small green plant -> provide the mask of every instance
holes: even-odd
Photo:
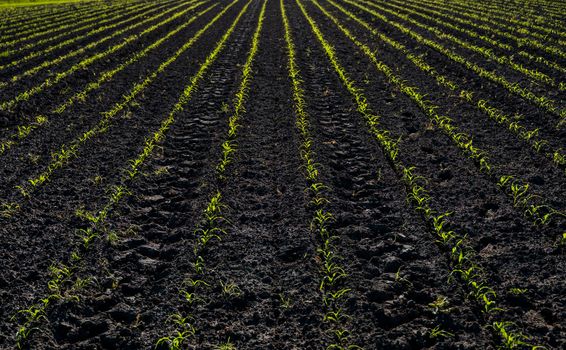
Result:
[[[197,293],[187,291],[185,290],[181,290],[180,289],[179,294],[183,296],[184,300],[191,304],[197,301],[199,301],[202,299],[195,294]]]
[[[241,290],[236,284],[232,282],[228,282],[220,281],[220,283],[222,291],[222,295],[226,298],[236,298],[242,295],[242,291]]]
[[[30,163],[34,165],[40,164],[39,163],[42,158],[38,155],[29,153],[27,156]]]
[[[449,312],[449,305],[448,298],[444,296],[440,295],[439,295],[434,301],[428,304],[428,305],[431,309],[434,315],[435,314],[441,313],[445,313]]]
[[[100,185],[104,180],[104,178],[103,177],[99,175],[95,175],[91,180],[91,182],[95,185]]]
[[[156,176],[161,176],[167,174],[169,174],[169,168],[166,166],[161,166],[156,168],[153,173]]]
[[[329,311],[324,315],[323,320],[325,322],[330,322],[339,324],[340,323],[346,318],[350,318],[343,312],[342,308],[337,308],[339,309]]]
[[[112,231],[108,231],[106,235],[106,238],[108,242],[111,246],[117,246],[120,239],[118,234],[117,231],[111,230]]]
[[[16,214],[20,208],[19,203],[7,202],[5,203],[0,204],[0,217],[9,218]]]
[[[170,336],[163,337],[158,340],[156,344],[156,348],[165,345],[167,346],[169,350],[180,350],[184,342],[189,338],[194,337],[196,332],[196,328],[189,322],[193,320],[193,317],[189,315],[185,317],[178,313],[168,316],[168,321],[170,321],[174,324],[180,328],[175,331],[174,335]]]
[[[494,330],[498,332],[502,339],[503,343],[503,348],[508,349],[519,349],[524,347],[528,347],[532,350],[541,349],[546,349],[541,346],[536,346],[527,342],[528,337],[521,333],[515,332],[512,328],[515,326],[512,322],[502,321],[500,322],[495,322],[491,325]]]
[[[517,296],[525,294],[527,291],[528,290],[524,288],[520,288],[515,287],[511,288],[510,287],[509,291],[511,294]]]
[[[194,268],[196,273],[199,274],[203,274],[204,272],[204,259],[203,257],[199,255],[194,263]]]
[[[215,350],[236,350],[236,346],[231,342],[230,338],[230,336],[226,342],[221,344],[217,346]]]
[[[433,339],[438,338],[454,337],[454,334],[447,331],[441,329],[440,326],[437,326],[430,330],[429,336]]]
[[[403,276],[401,274],[402,267],[399,267],[395,275],[395,281],[402,284],[406,284],[407,286],[412,287],[413,285],[413,283]]]
[[[292,300],[290,296],[286,297],[283,293],[279,293],[279,298],[280,304],[283,309],[288,309],[292,307]]]

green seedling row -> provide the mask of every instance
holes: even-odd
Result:
[[[127,23],[136,21],[154,12],[158,11],[167,6],[165,4],[158,7],[151,9],[150,8],[155,6],[147,6],[141,9],[119,12],[111,19],[109,19],[110,24],[106,25],[102,23],[97,23],[93,24],[94,29],[82,35],[78,35],[43,49],[33,51],[26,55],[18,58],[6,64],[0,65],[0,71],[8,68],[17,66],[26,62],[32,59],[44,56],[54,51],[76,43],[77,42],[99,33],[113,29]],[[91,49],[109,40],[114,36],[110,35],[106,37],[98,40],[94,43],[85,44],[82,49],[69,51],[70,52],[60,56],[66,58],[59,58],[52,60],[43,62],[22,74],[15,75],[9,80],[13,82],[18,80],[25,76],[29,76],[36,73],[45,68],[49,67],[66,59],[76,56],[75,52],[83,52],[86,50]],[[26,45],[20,49],[23,49],[27,46],[32,49],[41,44],[41,39],[40,41]]]
[[[222,201],[222,195],[220,189],[215,189],[211,195],[201,217],[201,222],[194,231],[195,238],[193,267],[196,278],[185,279],[178,287],[180,296],[183,303],[189,306],[202,300],[199,292],[204,288],[209,287],[210,283],[205,281],[206,277],[206,247],[216,240],[220,240],[226,232],[222,225],[226,220],[222,212],[226,206]],[[252,40],[252,44],[243,67],[240,85],[233,102],[233,113],[228,120],[228,131],[226,140],[221,144],[222,155],[216,167],[216,175],[218,180],[222,181],[227,180],[227,165],[232,159],[236,151],[235,144],[240,117],[245,111],[245,106],[252,77],[252,66],[259,47],[259,40],[265,16],[266,1],[264,0],[260,13],[257,25]],[[187,343],[197,333],[196,321],[193,315],[178,312],[170,315],[169,320],[173,322],[174,331],[156,340],[156,347],[166,347],[172,350],[184,348],[183,344]],[[228,30],[218,42],[215,48],[206,59],[205,63],[193,78],[185,90],[179,101],[179,112],[190,99],[198,82],[204,75],[222,50],[252,1],[248,1],[236,18]],[[221,282],[222,290],[229,295],[239,295],[241,292],[235,284],[228,282]],[[231,148],[225,146],[227,142],[232,144]],[[231,159],[227,163],[226,159]]]
[[[446,18],[452,21],[468,25],[475,28],[484,30],[488,33],[496,34],[502,37],[505,37],[519,44],[519,46],[524,46],[521,43],[524,38],[532,35],[532,30],[524,28],[517,27],[517,25],[510,26],[507,30],[499,25],[502,19],[490,19],[488,23],[498,22],[491,26],[485,23],[486,19],[485,16],[478,18],[478,14],[464,12],[463,15],[457,16],[457,10],[448,10],[428,1],[425,1],[418,3],[413,0],[409,0],[408,5],[417,10],[423,11],[442,17]],[[534,32],[534,37],[537,38],[543,42],[556,42],[563,46],[563,40],[561,39],[566,32],[562,34],[559,32],[555,34],[558,38],[552,38],[549,34],[543,35]],[[399,4],[398,0],[395,1]]]
[[[329,225],[334,219],[334,215],[326,208],[330,201],[324,193],[329,189],[320,179],[319,167],[313,147],[314,140],[311,135],[310,126],[310,117],[306,111],[306,103],[296,56],[295,46],[292,37],[291,29],[283,1],[280,0],[281,13],[285,31],[288,59],[288,73],[293,95],[293,105],[295,113],[295,125],[301,137],[301,143],[299,149],[299,155],[302,160],[306,185],[304,191],[310,195],[308,205],[312,212],[310,227],[316,237],[318,244],[316,249],[320,263],[320,275],[319,290],[322,297],[321,309],[324,323],[329,325],[328,333],[333,337],[330,343],[323,346],[327,349],[362,349],[351,341],[351,331],[346,323],[349,317],[344,310],[344,302],[351,290],[343,285],[348,276],[346,269],[336,251],[336,246],[339,242],[339,237],[330,230]]]
[[[51,114],[59,115],[68,110],[77,103],[85,102],[90,93],[99,89],[112,79],[116,75],[128,67],[142,59],[159,47],[166,41],[190,25],[196,20],[206,13],[218,5],[214,4],[206,9],[198,13],[189,20],[184,22],[161,38],[134,54],[114,68],[101,73],[96,81],[88,83],[85,88],[80,91],[75,93],[70,97],[51,111]],[[24,124],[17,126],[17,131],[5,140],[0,141],[0,156],[29,136],[31,132],[45,125],[49,118],[43,114],[35,117],[31,123]],[[187,12],[200,6],[207,1],[203,1],[195,4],[186,10]],[[178,16],[174,15],[164,21],[168,22],[175,20]],[[152,31],[151,27],[145,30]]]
[[[566,73],[566,68],[551,60],[522,50],[521,37],[512,37],[507,33],[503,33],[489,25],[478,23],[476,21],[464,19],[451,14],[446,14],[442,12],[431,9],[419,7],[419,4],[408,1],[402,5],[417,11],[420,14],[426,12],[437,17],[433,17],[435,22],[465,33],[471,37],[478,38],[492,45],[511,52],[512,56],[516,54],[525,58],[533,64],[537,63],[542,64],[561,73]],[[471,30],[464,27],[456,26],[440,18],[445,18],[448,20],[471,26],[480,30],[484,30],[499,36],[510,38],[518,43],[515,45],[506,44],[496,39],[491,35],[481,35],[476,31]],[[563,85],[559,84],[560,90],[564,89]],[[395,3],[400,4],[397,0]]]
[[[44,91],[48,88],[53,87],[76,72],[82,70],[108,56],[114,54],[129,44],[142,39],[146,35],[167,24],[173,19],[175,19],[181,16],[188,11],[187,9],[177,13],[170,17],[145,29],[142,33],[131,34],[118,43],[106,49],[82,60],[65,71],[57,73],[52,77],[48,78],[41,83],[17,95],[13,99],[0,103],[0,110],[11,110],[16,106],[23,101],[26,101],[33,96]]]
[[[78,18],[84,18],[88,19],[91,15],[101,14],[108,7],[102,7],[98,6],[94,7],[90,6],[85,6],[75,11],[71,10],[62,14],[56,13],[46,16],[35,21],[30,21],[23,25],[20,23],[6,28],[6,30],[2,32],[1,41],[12,41],[18,38],[26,37],[32,34],[53,29],[60,25],[68,24],[72,20],[76,20]]]
[[[472,8],[463,2],[458,2],[458,5],[443,4],[441,7],[437,2],[424,0],[423,4],[438,7],[443,10],[453,13],[460,12],[462,15],[485,22],[489,22],[496,26],[521,35],[532,35],[534,29],[550,34],[554,34],[565,38],[566,33],[562,24],[549,19],[548,17],[541,17],[543,26],[535,23],[528,19],[516,19],[508,15],[510,11],[514,12],[515,10],[498,11],[487,7],[483,4],[476,2]],[[544,39],[541,34],[535,33],[539,38]],[[503,22],[509,22],[510,24],[506,24]]]
[[[513,183],[521,188],[525,188],[525,192],[521,196],[521,206],[514,199],[514,205],[520,209],[524,214],[536,224],[550,224],[552,217],[562,217],[566,215],[539,200],[543,197],[528,193],[529,184],[508,174],[493,175],[497,173],[496,166],[490,161],[491,155],[486,151],[474,145],[472,136],[461,131],[453,123],[453,119],[447,116],[442,116],[437,113],[439,106],[426,99],[424,94],[420,93],[416,87],[409,85],[407,80],[396,74],[392,68],[377,59],[374,52],[365,44],[360,41],[332,15],[315,0],[311,0],[338,28],[348,38],[370,59],[377,70],[384,75],[387,80],[413,101],[430,120],[445,134],[478,166],[479,170],[487,174],[490,179],[497,183],[502,176],[506,177],[510,176],[515,179]],[[514,192],[506,192],[506,187],[498,183],[499,187],[511,197]],[[536,208],[531,210],[528,208]]]
[[[338,60],[334,49],[324,37],[318,26],[307,12],[300,0],[296,0],[304,16],[310,24],[312,30],[325,52],[331,64],[345,87],[356,101],[357,109],[368,125],[370,133],[374,135],[383,151],[395,170],[401,177],[407,188],[408,198],[415,208],[434,229],[434,235],[445,251],[449,252],[452,270],[450,276],[456,276],[470,291],[470,296],[477,300],[492,322],[493,327],[501,338],[502,346],[512,338],[527,345],[528,338],[520,332],[514,329],[509,321],[501,321],[497,319],[497,313],[503,310],[497,306],[497,296],[493,288],[489,286],[485,273],[475,261],[475,255],[471,249],[466,243],[465,237],[449,229],[445,218],[452,214],[448,212],[438,213],[431,208],[429,204],[431,197],[425,186],[427,182],[425,178],[414,174],[414,167],[408,167],[398,160],[399,151],[397,138],[389,131],[381,128],[379,122],[380,116],[373,112],[363,92],[349,76]]]
[[[543,109],[547,112],[559,117],[559,124],[566,118],[566,109],[562,107],[558,107],[555,101],[544,96],[537,95],[529,89],[522,87],[517,83],[513,83],[495,72],[486,69],[468,60],[464,57],[458,54],[433,40],[423,38],[423,37],[400,23],[390,20],[381,13],[375,11],[369,12],[367,7],[360,4],[362,4],[370,6],[382,11],[396,15],[394,11],[390,11],[371,2],[363,0],[355,2],[348,0],[343,1],[361,9],[371,14],[382,21],[398,29],[412,38],[421,44],[425,45],[444,55],[453,61],[463,66],[470,71],[483,78],[491,81],[503,87],[510,92]],[[410,21],[411,19],[406,16],[398,15],[406,18]]]
[[[480,54],[489,60],[493,61],[508,67],[525,76],[541,83],[547,84],[562,91],[566,89],[566,84],[560,81],[557,82],[555,79],[536,69],[528,68],[519,63],[515,62],[512,55],[499,55],[493,52],[493,48],[476,45],[464,40],[458,38],[453,35],[447,34],[444,31],[442,37],[450,40],[456,43],[462,47]],[[455,25],[443,20],[424,14],[422,10],[411,10],[408,5],[400,6],[390,3],[387,5],[396,9],[410,14],[415,15],[435,23],[435,28],[440,30],[438,26],[442,26],[475,38],[479,38],[494,46],[502,47],[506,50],[514,52],[515,48],[507,44],[503,44],[487,36],[481,36],[475,32]]]
[[[10,22],[6,21],[0,27],[0,31],[2,31],[2,38],[10,40],[16,35],[21,36],[25,36],[38,30],[38,28],[43,29],[47,29],[47,24],[52,25],[57,25],[70,18],[79,14],[83,16],[97,9],[90,6],[82,6],[78,9],[70,9],[66,11],[51,12],[47,14],[38,14],[38,18],[34,18],[32,14],[27,10],[22,13],[20,17],[13,17],[14,20],[20,19],[19,23],[15,21]]]
[[[120,4],[110,8],[81,20],[77,21],[76,19],[70,20],[68,24],[58,26],[51,29],[32,33],[28,36],[22,37],[9,41],[0,41],[0,50],[4,51],[8,50],[7,48],[15,46],[27,41],[36,40],[38,37],[50,35],[43,43],[59,40],[59,39],[68,35],[74,34],[82,30],[90,28],[93,22],[98,23],[102,20],[110,16],[116,12],[119,12],[129,6],[119,3]],[[61,33],[54,35],[52,35],[60,31]]]
[[[85,143],[108,131],[113,124],[113,119],[122,111],[133,103],[138,95],[145,91],[165,69],[174,62],[187,50],[194,45],[197,40],[222,17],[229,7],[226,7],[207,24],[193,35],[190,39],[165,61],[161,63],[159,67],[147,76],[142,81],[135,83],[128,93],[122,96],[121,100],[113,105],[110,109],[102,113],[102,118],[94,127],[85,132],[79,137],[70,142],[69,145],[62,145],[58,150],[53,152],[51,160],[44,171],[16,187],[23,198],[29,198],[34,191],[48,181],[54,172],[66,166],[69,161],[77,157],[79,151]]]
[[[500,109],[496,107],[488,100],[475,97],[473,92],[462,88],[445,76],[439,73],[436,69],[426,62],[426,58],[410,52],[405,45],[389,37],[384,33],[378,31],[368,23],[332,0],[327,0],[330,4],[338,9],[351,19],[359,24],[371,33],[373,37],[404,54],[406,58],[414,64],[417,68],[433,77],[438,85],[455,93],[464,101],[475,107],[491,119],[495,121],[517,136],[521,140],[529,145],[537,152],[544,155],[548,159],[555,165],[561,169],[566,167],[566,155],[563,150],[550,148],[547,140],[541,137],[539,129],[529,129],[521,123],[518,116],[510,116]],[[375,14],[373,10],[366,8],[366,11]],[[416,34],[423,40],[422,36]]]
[[[126,197],[132,195],[127,184],[139,175],[139,170],[155,149],[165,138],[166,134],[175,120],[175,115],[183,110],[183,106],[190,100],[191,95],[196,89],[196,85],[206,70],[214,61],[219,51],[215,49],[216,55],[210,55],[200,68],[196,76],[191,79],[191,83],[183,92],[180,98],[166,118],[164,118],[159,129],[146,139],[144,148],[137,157],[128,162],[128,166],[124,169],[121,184],[112,186],[110,190],[110,195],[106,204],[96,215],[86,212],[80,214],[88,221],[91,226],[86,229],[80,229],[77,234],[76,248],[72,252],[67,260],[67,264],[60,262],[51,264],[51,278],[48,283],[49,295],[28,307],[18,311],[14,317],[21,321],[15,335],[15,343],[19,349],[23,348],[34,331],[38,330],[42,322],[47,321],[47,308],[57,300],[78,300],[77,292],[88,283],[88,279],[81,279],[75,275],[79,268],[79,264],[87,250],[91,247],[95,240],[107,233],[104,227],[105,222],[113,208]],[[224,8],[224,12],[238,1],[236,0]]]

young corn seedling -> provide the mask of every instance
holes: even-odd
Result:
[[[7,203],[2,203],[0,206],[0,217],[9,218],[13,216],[17,213],[20,208],[19,204],[11,202],[5,202]]]
[[[352,290],[348,288],[344,288],[334,292],[330,291],[326,292],[323,298],[323,301],[326,306],[330,306],[331,305],[341,298],[345,296],[347,293],[351,291]]]
[[[498,332],[501,337],[503,341],[503,347],[506,349],[519,349],[527,347],[532,350],[543,349],[547,349],[542,346],[536,346],[527,342],[528,337],[521,333],[513,331],[512,329],[515,325],[511,322],[493,322],[491,327]]]
[[[440,295],[434,301],[428,304],[428,307],[430,307],[433,313],[433,314],[446,313],[450,311],[449,305],[448,298]]]
[[[402,268],[403,267],[399,267],[395,274],[395,282],[397,282],[401,284],[401,285],[404,284],[408,287],[412,287],[413,285],[413,283],[408,279],[401,274]]]
[[[445,246],[451,239],[455,238],[454,231],[448,231],[444,230],[444,225],[445,227],[446,222],[444,218],[451,215],[453,212],[447,212],[436,216],[432,216],[433,225],[438,237],[437,241]]]
[[[520,205],[525,205],[528,200],[530,196],[526,194],[529,188],[529,184],[523,184],[523,185],[516,183],[518,182],[513,182],[510,187],[513,197],[513,203],[515,207],[516,207]]]
[[[195,272],[200,275],[204,274],[204,259],[203,257],[199,255],[193,265],[194,265]]]
[[[433,339],[438,338],[454,337],[454,334],[447,331],[441,329],[439,325],[437,325],[437,326],[430,330],[429,337]]]
[[[330,311],[325,314],[323,318],[324,322],[330,322],[339,324],[343,322],[346,319],[350,317],[346,315],[343,312],[342,308],[338,308],[340,309]]]
[[[236,284],[232,282],[228,282],[220,281],[221,291],[222,289],[222,295],[227,299],[237,298],[238,297],[242,295],[242,291],[241,290]]]
[[[158,340],[156,344],[156,348],[159,348],[161,346],[165,346],[171,350],[178,350],[182,349],[183,344],[190,338],[194,337],[196,332],[196,328],[190,323],[193,319],[191,315],[184,317],[180,314],[173,314],[167,320],[171,321],[181,329],[177,330],[173,336],[162,337]]]
[[[281,307],[284,309],[290,309],[292,306],[292,300],[290,296],[287,297],[282,293],[279,294],[279,299]]]
[[[526,288],[520,288],[514,287],[509,289],[509,293],[515,296],[519,296],[524,294],[528,291],[527,290]]]
[[[183,298],[184,300],[188,302],[188,304],[192,304],[195,302],[202,301],[202,298],[199,297],[195,294],[197,293],[187,291],[183,289],[179,291],[179,293]]]
[[[235,350],[237,349],[235,345],[231,342],[230,337],[229,337],[227,341],[224,343],[219,345],[214,349],[217,350]]]
[[[92,228],[89,228],[85,229],[79,229],[77,232],[77,236],[80,238],[85,249],[88,249],[93,240],[99,237],[100,235],[99,231]]]

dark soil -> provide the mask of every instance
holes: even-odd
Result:
[[[321,292],[320,241],[310,227],[313,210],[309,202],[300,150],[301,136],[296,126],[285,36],[279,1],[268,0],[248,97],[238,130],[236,155],[222,181],[215,170],[228,129],[228,121],[263,2],[252,1],[218,57],[163,140],[128,187],[132,193],[111,210],[102,231],[76,265],[72,275],[86,281],[84,287],[50,304],[21,348],[30,349],[154,349],[158,340],[176,331],[171,314],[189,315],[196,332],[181,347],[193,349],[326,349],[332,342]],[[503,343],[490,325],[495,320],[509,320],[535,344],[543,344],[549,349],[565,349],[566,328],[564,243],[558,242],[566,228],[566,218],[557,217],[549,225],[533,225],[508,195],[456,147],[409,98],[393,87],[364,54],[311,2],[303,1],[351,79],[360,87],[384,128],[400,139],[399,160],[427,179],[431,207],[439,212],[450,211],[449,226],[465,236],[503,311],[488,315],[470,295],[468,286],[453,275],[449,254],[437,243],[434,231],[408,201],[404,182],[380,148],[294,0],[285,0],[311,126],[313,149],[334,218],[329,228],[336,237],[335,252],[347,275],[342,287],[350,290],[342,303],[346,317],[341,326],[349,331],[349,343],[368,349],[495,349]],[[45,114],[51,119],[0,156],[0,206],[16,202],[20,209],[0,217],[0,349],[16,349],[16,334],[25,314],[19,313],[49,295],[50,265],[70,262],[70,253],[81,244],[76,232],[89,226],[77,213],[83,209],[97,214],[110,199],[110,187],[120,183],[129,165],[172,109],[184,89],[247,2],[240,0],[188,50],[167,68],[111,124],[107,131],[87,142],[74,157],[26,199],[14,188],[45,170],[55,152],[97,124],[101,116],[230,3],[225,0],[147,56],[127,68],[62,115]],[[400,76],[428,96],[462,131],[473,135],[475,144],[488,152],[498,171],[527,180],[532,191],[561,212],[566,210],[564,170],[440,86],[397,51],[370,36],[367,31],[325,1],[319,3],[335,16]],[[350,5],[340,4],[422,56],[441,73],[511,114],[523,113],[526,126],[539,128],[555,149],[566,147],[564,129],[555,128],[557,118],[513,95]],[[211,4],[207,3],[70,77],[0,116],[0,142],[8,139],[20,124],[53,108],[76,92]],[[203,209],[218,189],[222,193],[224,233],[204,250],[206,283],[192,305],[182,296],[183,282],[203,277],[194,273],[196,229],[202,222]],[[0,91],[1,102],[96,53],[89,52]],[[470,59],[515,81],[526,79],[515,72],[472,55]],[[29,9],[33,20],[70,10],[64,4]],[[43,60],[39,59],[2,73],[1,82]],[[559,99],[565,94],[533,84],[539,93]],[[121,41],[119,36],[93,51],[99,52]],[[437,327],[450,334],[434,337],[430,332]],[[79,41],[85,45],[109,33],[102,34]],[[183,3],[172,0],[161,11]],[[12,22],[0,14],[0,24]],[[432,34],[412,28],[432,40]]]

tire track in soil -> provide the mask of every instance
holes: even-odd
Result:
[[[418,81],[422,92],[427,92],[427,97],[439,106],[452,106],[448,108],[442,107],[442,111],[451,115],[464,130],[474,135],[474,142],[480,144],[482,148],[498,155],[497,161],[503,160],[504,164],[500,164],[499,168],[504,169],[504,173],[510,173],[519,175],[525,179],[529,179],[540,192],[544,192],[548,184],[559,191],[564,177],[564,167],[557,166],[542,154],[538,153],[504,126],[498,124],[490,119],[477,108],[466,103],[447,89],[439,87],[433,78],[417,68],[405,58],[399,59],[403,54],[384,45],[380,40],[378,46],[375,38],[359,25],[353,23],[348,25],[351,31],[363,42],[376,51],[376,56],[391,67],[396,67],[406,77],[410,77],[412,81]],[[325,7],[343,23],[347,22],[347,16],[333,6],[329,4]],[[549,140],[551,150],[557,150],[566,145],[563,140]],[[517,161],[528,162],[529,166],[517,166]],[[542,129],[540,134],[543,138],[547,136],[546,130]],[[460,79],[458,81],[459,86],[463,87],[467,84]],[[554,130],[550,134],[557,135],[553,125],[546,125]],[[535,174],[531,169],[539,169]],[[562,197],[558,194],[553,197],[560,198]],[[489,99],[490,103],[496,102]],[[556,202],[554,206],[560,206]],[[537,166],[532,167],[533,163]]]
[[[70,112],[74,108],[82,104],[89,103],[94,99],[105,104],[101,99],[105,97],[106,89],[106,97],[110,96],[114,97],[126,90],[133,84],[132,79],[151,73],[150,67],[145,65],[155,64],[151,60],[161,60],[160,56],[151,58],[151,54],[155,53],[158,48],[170,52],[164,45],[181,32],[193,26],[196,21],[209,11],[215,8],[217,3],[204,8],[204,2],[196,2],[184,11],[196,10],[188,14],[187,20],[179,25],[171,26],[158,40],[148,43],[137,52],[132,48],[125,53],[123,60],[110,69],[103,72],[96,72],[95,77],[84,86],[76,87],[69,96],[65,94],[71,89],[67,87],[55,94],[51,94],[49,101],[43,101],[42,113],[52,124],[54,119],[60,119],[62,115]],[[8,149],[0,153],[0,157],[31,138],[30,134],[36,133],[38,128],[45,127],[45,125],[37,125],[38,115],[29,114],[24,117],[17,118],[11,121],[12,125],[0,130],[1,145],[8,144]],[[21,127],[25,130],[30,127],[35,128],[23,138],[19,137]],[[68,129],[72,128],[73,123],[68,121],[60,127]],[[107,92],[112,88],[117,89],[116,93]],[[112,100],[106,103],[111,104]]]
[[[375,40],[364,31],[360,31],[353,23],[347,26],[352,29],[359,41],[367,44],[372,49],[376,49],[376,57],[391,67],[398,69],[397,74],[404,78],[409,79],[409,84],[418,88],[421,93],[426,94],[426,98],[439,106],[439,114],[451,117],[460,130],[473,136],[474,144],[491,154],[490,161],[497,166],[496,174],[509,174],[528,181],[530,193],[536,193],[544,196],[544,202],[559,210],[566,210],[566,204],[563,199],[566,195],[566,188],[564,184],[564,169],[557,167],[541,154],[526,145],[513,134],[490,119],[481,112],[466,103],[462,103],[458,96],[448,94],[436,84],[435,80],[415,67],[405,59],[399,59],[399,52],[392,53],[373,44]],[[365,56],[360,56],[360,65],[367,65],[367,80],[380,79],[382,74],[376,70]],[[313,10],[329,30],[336,34],[337,39],[341,36],[335,26],[323,13],[313,6]],[[345,46],[338,50],[343,54],[359,51],[358,47],[344,39]],[[338,17],[342,23],[347,23],[345,15],[336,12],[329,3],[325,8]],[[566,225],[566,220],[561,220],[557,215],[555,219],[559,224]],[[517,209],[521,214],[524,209]],[[510,195],[508,201],[512,202]]]
[[[43,295],[48,275],[47,268],[52,261],[60,261],[69,254],[68,250],[74,240],[75,231],[83,225],[74,214],[75,210],[84,204],[89,209],[100,207],[107,196],[106,188],[117,180],[120,175],[115,171],[124,167],[129,157],[141,148],[148,129],[155,129],[159,124],[161,115],[168,112],[186,83],[185,78],[196,70],[204,58],[211,42],[215,42],[228,27],[219,23],[201,38],[156,80],[153,88],[150,87],[143,98],[138,99],[140,106],[131,109],[132,118],[120,119],[113,128],[96,141],[86,145],[81,154],[81,158],[73,160],[67,168],[54,176],[50,184],[44,187],[19,215],[5,222],[0,229],[6,240],[7,250],[11,253],[1,257],[4,268],[0,277],[1,294],[3,314],[8,318],[18,309],[26,305],[38,295]],[[16,331],[9,324],[2,324],[1,337],[8,338]],[[238,3],[224,15],[227,20],[234,17],[244,4]],[[104,185],[93,186],[92,179],[94,175],[102,176]],[[168,89],[156,89],[155,86],[164,86]],[[193,31],[199,30],[200,26],[189,29]],[[171,46],[170,51],[177,50]]]
[[[102,113],[121,100],[123,95],[131,90],[134,84],[142,80],[156,69],[163,61],[171,56],[187,40],[208,23],[221,9],[216,8],[199,18],[167,41],[157,50],[151,52],[144,58],[136,62],[122,71],[104,86],[89,96],[85,102],[76,104],[70,109],[60,114],[48,114],[50,120],[49,124],[37,130],[15,147],[2,156],[4,162],[0,169],[0,198],[12,201],[16,193],[14,188],[19,182],[41,172],[51,160],[51,153],[59,150],[61,146],[68,144],[98,123]],[[110,67],[104,66],[93,67],[89,74],[83,77],[84,81],[74,78],[72,84],[80,88],[73,89],[73,93],[84,88],[93,78],[94,72],[115,68],[113,63]],[[129,48],[128,52],[122,52],[119,58],[115,58],[117,64],[146,47],[137,45]],[[148,41],[152,42],[166,35],[170,30],[169,25],[158,29],[148,37]],[[47,107],[48,102],[42,107],[50,111],[67,100],[69,96],[65,95],[58,98],[50,98],[55,102]],[[167,92],[175,91],[175,85],[168,82],[163,88],[159,88],[165,99],[169,100],[177,95],[167,96]],[[126,118],[130,118],[139,107],[131,106],[121,115]],[[187,19],[206,8],[205,6],[197,8],[178,20]],[[178,64],[189,57],[189,62],[195,62],[191,55],[186,52],[174,64]],[[156,80],[148,89],[158,89]],[[40,104],[48,100],[50,96],[42,96]],[[199,45],[205,40],[202,38],[194,44]],[[175,67],[169,67],[166,72],[174,71]],[[28,115],[37,115],[36,111]]]
[[[177,281],[182,271],[189,268],[184,260],[183,251],[192,249],[191,230],[208,193],[202,185],[210,175],[208,164],[213,163],[217,156],[210,144],[217,144],[225,132],[223,116],[218,110],[236,88],[235,78],[240,68],[234,64],[242,57],[250,39],[253,21],[257,19],[257,3],[253,4],[239,26],[238,37],[230,40],[227,48],[207,81],[186,109],[186,121],[175,124],[165,142],[162,155],[155,161],[154,170],[169,168],[168,173],[157,176],[149,176],[132,188],[137,199],[132,198],[116,215],[116,222],[110,223],[110,230],[136,232],[135,236],[122,236],[116,247],[104,240],[85,260],[85,269],[79,277],[95,276],[98,283],[85,289],[79,304],[68,302],[55,306],[49,316],[51,320],[50,334],[43,338],[37,338],[37,343],[56,340],[62,343],[61,348],[78,349],[97,347],[113,349],[117,346],[121,349],[153,348],[155,340],[160,336],[173,307],[178,301],[178,289],[171,281]],[[209,36],[202,39],[205,46],[198,51],[207,52],[216,40]],[[240,3],[226,15],[226,23],[232,19],[245,3]],[[179,68],[183,75],[190,76],[190,72]]]
[[[318,157],[324,168],[321,173],[324,180],[330,187],[331,212],[335,213],[336,221],[331,228],[340,234],[341,244],[337,247],[350,274],[347,287],[352,289],[346,313],[352,317],[352,332],[361,339],[354,343],[369,349],[393,349],[426,348],[435,344],[428,336],[428,332],[437,325],[459,336],[440,342],[436,346],[471,348],[479,343],[485,350],[489,348],[489,335],[481,326],[482,320],[461,296],[466,294],[457,286],[447,283],[448,266],[434,244],[431,234],[427,232],[420,217],[416,216],[406,203],[406,190],[392,170],[354,108],[350,98],[327,61],[295,2],[290,1],[294,16],[290,16],[297,37],[303,38],[303,42],[297,42],[297,51],[304,79],[309,113],[312,117]],[[448,297],[450,312],[434,314],[428,305],[439,297]],[[383,115],[391,114],[396,107],[389,105]],[[374,89],[383,96],[384,87]],[[300,22],[293,18],[301,18]]]
[[[310,217],[305,208],[304,184],[300,172],[301,163],[297,151],[299,143],[294,124],[291,89],[287,78],[286,55],[282,21],[277,1],[269,1],[264,22],[272,24],[262,35],[257,59],[254,64],[254,75],[238,141],[238,155],[229,172],[223,197],[227,205],[226,216],[231,223],[227,228],[227,235],[207,248],[206,260],[208,281],[212,281],[209,304],[199,304],[193,314],[198,321],[199,327],[206,330],[197,339],[197,349],[210,349],[229,340],[239,349],[320,349],[321,330],[318,326],[321,319],[317,269],[314,263],[314,248],[309,228]],[[241,292],[240,296],[230,297],[222,294],[221,282],[235,284]],[[288,308],[283,305],[282,298],[291,300]]]
[[[354,6],[340,0],[339,4],[369,23],[375,28],[407,46],[416,54],[424,54],[428,62],[437,69],[439,73],[446,76],[468,90],[473,91],[478,98],[492,101],[494,106],[505,111],[510,115],[520,114],[525,118],[520,122],[530,129],[541,128],[545,135],[550,135],[546,138],[558,143],[560,149],[560,140],[564,140],[566,136],[566,129],[557,130],[555,126],[557,118],[542,110],[518,96],[510,93],[501,86],[479,76],[440,53],[427,46],[419,44],[417,41],[378,19]],[[391,50],[380,43],[380,52]],[[432,40],[432,36],[424,34],[424,37]],[[415,28],[408,26],[411,30]]]
[[[368,61],[337,31],[331,22],[324,20],[323,14],[317,12],[313,5],[308,9],[315,13],[325,33],[332,37],[339,58],[346,63],[351,77],[358,82],[365,81],[364,88],[368,101],[384,117],[381,121],[384,128],[402,137],[399,156],[403,163],[416,166],[416,172],[428,178],[432,208],[455,211],[449,220],[454,231],[468,233],[467,239],[478,253],[478,262],[492,279],[491,283],[509,313],[507,319],[522,320],[520,324],[527,333],[544,340],[542,342],[552,346],[560,344],[564,331],[562,326],[564,303],[559,297],[565,286],[560,277],[565,266],[559,248],[554,248],[552,238],[556,236],[557,227],[535,227],[512,206],[507,195],[503,194],[496,186],[484,177],[470,161],[466,159],[444,134],[429,124],[428,120],[411,101],[394,91],[388,97],[382,91],[391,91],[380,75]],[[510,293],[510,288],[525,288],[529,291],[525,296],[517,297]]]

